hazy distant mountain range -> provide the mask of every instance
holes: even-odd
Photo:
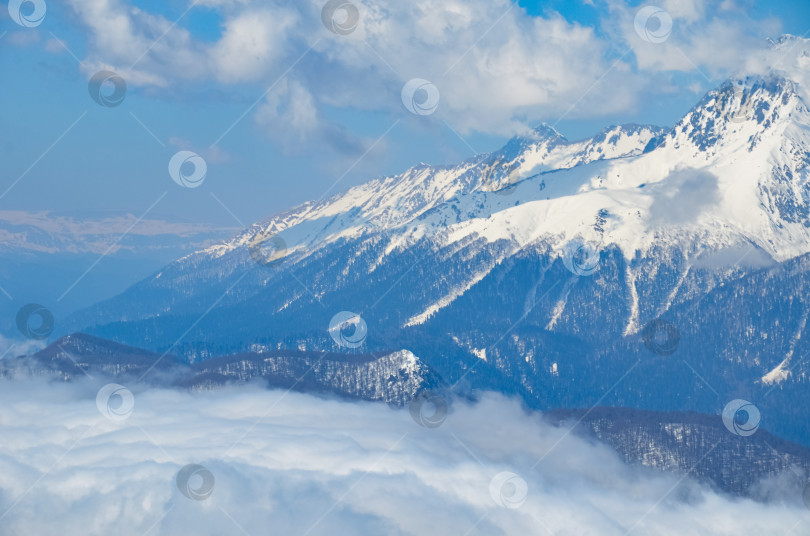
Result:
[[[0,211],[0,313],[0,335],[11,337],[19,336],[14,320],[17,310],[28,301],[44,302],[57,318],[120,293],[135,281],[153,273],[167,262],[226,238],[236,230],[186,222],[168,221],[159,217],[111,216],[102,214],[68,215],[40,212]]]

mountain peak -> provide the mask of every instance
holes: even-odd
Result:
[[[750,77],[759,77],[764,79],[783,78],[793,82],[797,92],[805,102],[810,102],[810,39],[787,34],[774,41],[770,41],[771,46],[765,48],[747,58],[742,69],[734,78],[744,80]]]
[[[778,141],[779,133],[783,133],[788,124],[795,123],[807,124],[806,107],[794,82],[775,72],[762,75],[752,75],[729,79],[717,88],[708,92],[698,104],[671,129],[661,146],[681,147],[685,144],[693,146],[697,156],[704,160],[711,160],[724,151],[735,151],[740,148],[749,152],[759,143],[767,139]]]
[[[564,135],[557,130],[553,126],[543,122],[533,128],[529,137],[533,136],[537,139],[554,139],[556,138],[567,141]]]

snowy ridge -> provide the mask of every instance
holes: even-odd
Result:
[[[357,354],[349,356],[282,351],[254,352],[214,358],[190,365],[179,361],[173,356],[163,356],[147,351],[78,333],[63,338],[28,358],[0,362],[0,377],[52,376],[62,381],[68,381],[86,374],[124,381],[133,381],[155,367],[155,374],[147,379],[161,385],[180,386],[195,389],[211,389],[235,382],[243,383],[263,379],[271,385],[325,392],[358,399],[383,401],[390,404],[404,405],[421,389],[438,386],[438,380],[429,368],[412,352],[404,350],[371,355]]]
[[[792,82],[776,77],[769,80],[750,79],[742,98],[752,106],[749,118],[731,120],[742,105],[731,82],[712,93],[669,132],[657,149],[636,157],[602,161],[532,177],[515,186],[514,196],[487,196],[459,202],[458,211],[446,208],[430,220],[434,233],[446,228],[445,241],[457,241],[474,234],[491,242],[504,239],[526,246],[535,242],[552,241],[556,250],[578,235],[606,246],[616,244],[631,259],[637,250],[645,251],[666,232],[683,245],[692,243],[700,235],[706,249],[719,249],[752,242],[780,261],[810,251],[808,172],[810,145],[810,114]],[[601,211],[608,215],[604,230],[595,229],[594,220]]]
[[[530,136],[513,138],[502,150],[491,154],[479,156],[453,167],[417,166],[400,175],[377,179],[320,202],[305,204],[253,225],[245,232],[224,243],[216,245],[188,257],[201,256],[220,257],[235,250],[248,248],[258,240],[278,234],[288,245],[287,255],[292,258],[297,254],[308,255],[321,247],[341,238],[354,238],[371,233],[390,233],[435,208],[477,192],[491,192],[512,184],[523,177],[552,170],[571,168],[592,162],[641,154],[650,141],[662,134],[662,128],[632,125],[625,127],[609,127],[591,139],[571,143],[548,126],[538,127]]]
[[[550,243],[556,251],[577,236],[606,246],[617,245],[629,260],[637,251],[646,252],[667,233],[674,247],[687,247],[700,237],[706,251],[754,244],[779,261],[810,251],[808,165],[810,115],[802,95],[807,89],[802,84],[783,77],[787,73],[775,70],[765,75],[753,75],[729,81],[710,93],[667,133],[654,127],[633,125],[607,128],[591,139],[571,143],[550,126],[542,125],[527,136],[513,138],[502,150],[449,167],[417,166],[400,175],[378,179],[318,203],[308,203],[257,224],[230,241],[209,248],[191,256],[220,257],[278,233],[285,241],[289,260],[298,260],[338,240],[381,234],[390,242],[377,264],[392,250],[428,236],[443,247],[472,236],[491,242],[507,239],[520,249],[538,243]],[[603,229],[596,229],[593,222],[601,212],[608,219]],[[809,63],[805,54],[795,53],[794,61],[799,66]],[[787,39],[778,48],[796,45],[796,40]]]

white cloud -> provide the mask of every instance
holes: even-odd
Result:
[[[695,22],[705,15],[706,8],[706,4],[705,0],[663,0],[662,6],[671,16],[677,19],[682,19],[687,22]]]
[[[782,536],[807,516],[799,497],[790,505],[767,505],[717,495],[685,479],[626,467],[609,448],[574,437],[523,411],[518,403],[488,394],[475,407],[457,403],[442,426],[432,429],[417,426],[406,411],[368,403],[351,403],[249,387],[201,393],[133,389],[136,404],[128,421],[107,421],[96,409],[97,385],[84,384],[4,383],[0,392],[0,514],[5,532],[16,534],[51,534],[56,526],[61,534],[201,534],[466,534],[625,534],[632,526],[637,534],[757,534]],[[192,463],[204,465],[216,478],[211,498],[197,503],[180,494],[174,481],[179,468]],[[491,479],[505,471],[519,475],[527,482],[526,502],[514,509],[499,507],[490,494]]]
[[[320,123],[312,94],[297,81],[282,80],[267,96],[264,102],[257,108],[256,121],[266,128],[268,132],[274,132],[281,142],[294,146],[299,144],[318,130]],[[285,125],[286,129],[277,129],[278,125]]]
[[[44,341],[28,339],[14,339],[5,337],[0,333],[0,359],[12,359],[19,356],[30,355],[40,350],[46,346]]]
[[[706,0],[669,0],[662,2],[649,2],[653,5],[660,4],[672,22],[671,34],[662,42],[647,42],[635,32],[634,19],[642,6],[629,6],[624,0],[608,0],[613,22],[607,25],[614,40],[625,42],[630,48],[642,73],[657,78],[658,74],[670,71],[698,73],[719,80],[732,74],[741,68],[749,55],[766,47],[766,37],[776,35],[779,31],[779,22],[774,19],[756,21],[748,17],[743,8],[727,2],[720,5]],[[657,24],[651,18],[650,24]]]
[[[167,86],[178,79],[201,78],[210,72],[204,46],[192,39],[188,31],[159,15],[154,15],[132,6],[121,0],[69,0],[77,16],[83,22],[87,35],[88,53],[83,65],[83,70],[88,77],[102,69],[112,70],[124,77],[129,84],[136,85]]]
[[[720,201],[720,197],[717,176],[707,171],[699,169],[686,168],[677,170],[670,174],[661,184],[653,186],[654,190],[653,201],[649,209],[651,216],[650,221],[656,225],[673,224],[686,224],[695,222],[702,214]]]
[[[222,37],[209,51],[213,65],[214,75],[222,82],[231,84],[239,82],[254,81],[271,71],[270,67],[277,63],[282,56],[287,31],[297,20],[296,14],[283,10],[258,9],[244,12],[226,21]]]
[[[727,2],[713,12],[706,0],[668,1],[662,4],[674,21],[672,35],[663,43],[647,43],[635,33],[633,22],[637,9],[620,0],[609,0],[601,26],[608,37],[554,14],[533,18],[510,0],[441,0],[357,2],[361,21],[356,31],[346,36],[331,34],[321,23],[322,2],[313,0],[292,5],[272,5],[256,0],[210,0],[191,9],[218,9],[224,30],[218,41],[209,44],[195,39],[179,24],[126,5],[123,0],[72,0],[76,11],[90,31],[89,66],[115,69],[131,83],[162,86],[189,79],[205,79],[227,84],[257,82],[266,89],[285,74],[285,81],[256,113],[261,123],[272,116],[271,133],[289,129],[295,135],[316,136],[319,129],[329,129],[323,107],[404,113],[398,91],[411,78],[427,78],[439,88],[442,98],[437,114],[463,133],[475,131],[510,135],[541,119],[595,117],[634,110],[640,100],[668,90],[667,76],[673,71],[697,72],[697,68],[719,77],[738,67],[749,53],[761,45],[761,28],[738,12],[739,8]]]
[[[308,89],[296,80],[283,79],[278,82],[257,107],[254,120],[268,136],[284,148],[287,153],[294,154],[303,152],[309,143],[316,142],[322,147],[328,147],[340,155],[345,155],[353,159],[373,142],[369,140],[362,140],[343,127],[324,118],[320,112],[313,96]]]

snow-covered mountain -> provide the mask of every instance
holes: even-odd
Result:
[[[562,423],[608,444],[628,463],[689,475],[709,484],[716,489],[765,501],[776,499],[779,494],[799,494],[806,486],[806,476],[810,470],[810,449],[785,441],[761,429],[748,438],[729,434],[719,417],[681,412],[651,412],[621,408],[596,408],[589,412],[563,410],[555,411],[546,415],[548,419]]]
[[[246,353],[219,357],[191,365],[172,355],[163,355],[78,333],[60,339],[33,355],[24,358],[0,360],[0,378],[44,377],[64,381],[82,380],[85,376],[136,385],[142,377],[149,385],[201,389],[212,389],[230,383],[263,381],[270,387],[343,396],[349,398],[382,402],[399,406],[407,404],[418,392],[437,388],[442,382],[419,358],[407,350],[375,354],[344,354],[305,352],[290,350],[261,353]]]
[[[521,394],[532,406],[573,407],[597,403],[663,410],[719,411],[729,399],[747,395],[769,412],[773,430],[810,443],[810,434],[788,424],[799,414],[796,398],[810,402],[804,333],[809,306],[802,292],[810,248],[810,73],[810,40],[784,37],[763,59],[752,58],[751,72],[711,91],[670,130],[638,125],[611,127],[589,140],[570,142],[547,125],[509,142],[502,150],[449,167],[417,166],[400,175],[375,180],[328,199],[308,203],[259,222],[232,239],[186,256],[119,296],[76,315],[61,332],[81,330],[159,351],[171,348],[191,360],[238,352],[291,348],[319,351],[336,349],[327,327],[338,311],[354,311],[368,323],[368,350],[410,350],[457,387],[485,387]],[[670,347],[667,351],[644,326],[664,326]]]

